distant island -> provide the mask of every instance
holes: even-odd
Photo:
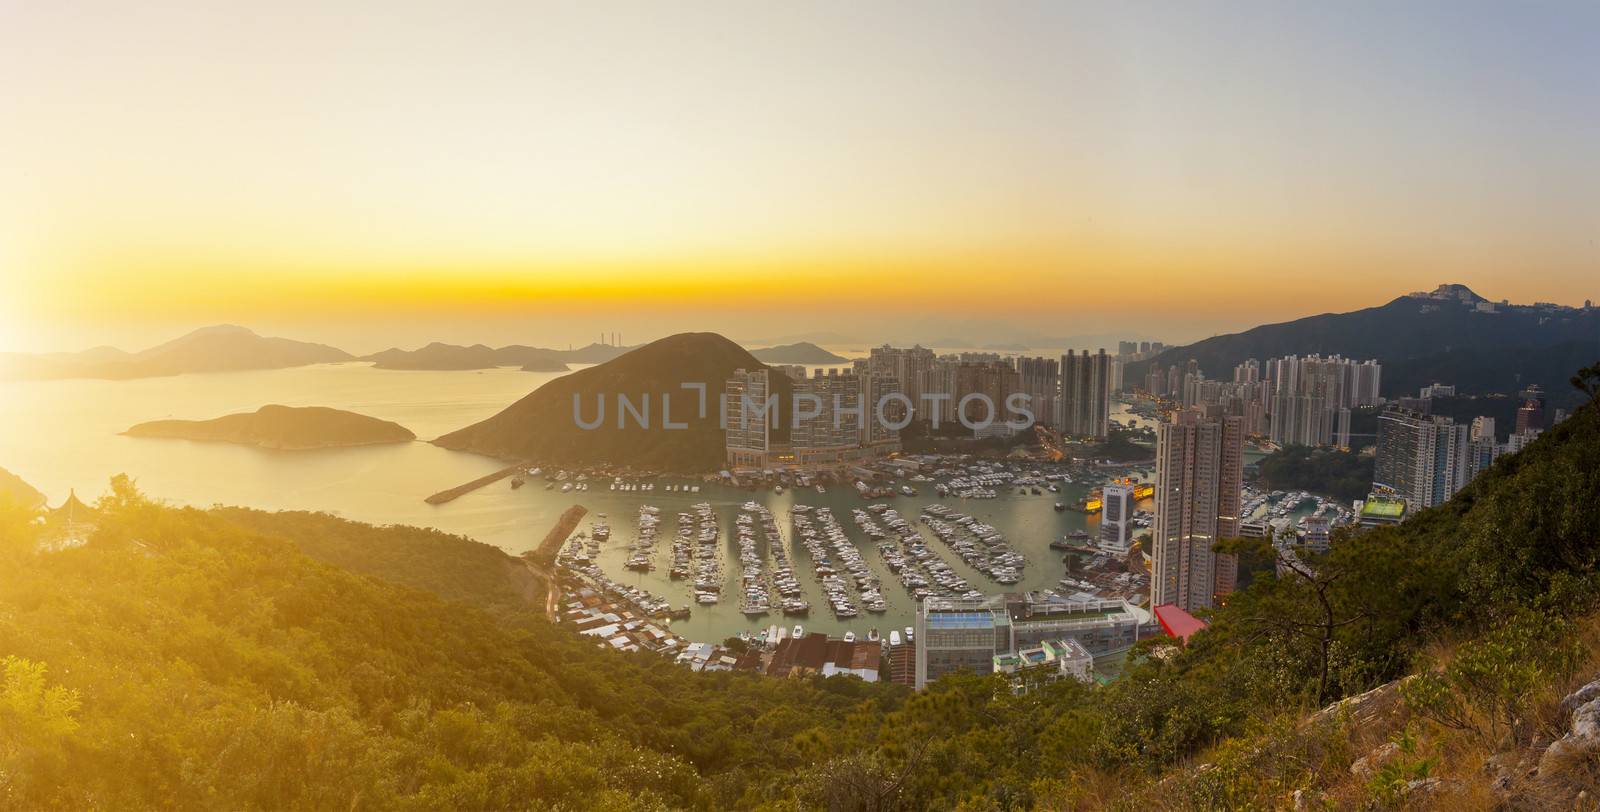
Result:
[[[46,501],[46,496],[18,476],[0,467],[0,502],[8,500],[30,509],[42,507]]]
[[[233,325],[221,325],[199,329],[169,342],[131,354],[112,347],[100,347],[77,353],[23,354],[0,354],[0,377],[28,379],[84,378],[122,380],[199,373],[275,369],[353,360],[353,355],[333,347],[283,338],[263,337],[246,328]]]
[[[847,363],[849,359],[826,350],[812,343],[802,342],[751,350],[751,354],[757,359],[767,364],[814,364]]]
[[[434,371],[490,369],[506,366],[516,366],[524,371],[563,372],[568,370],[567,364],[553,351],[518,345],[494,348],[481,344],[464,346],[433,342],[419,349],[410,351],[393,348],[360,359],[374,362],[374,368],[389,370],[430,370]]]
[[[416,439],[414,433],[398,424],[346,411],[324,407],[292,407],[268,404],[255,412],[229,415],[210,420],[160,420],[137,424],[123,434],[134,437],[235,443],[273,450],[305,450],[406,442]]]
[[[713,333],[686,333],[663,338],[604,363],[551,380],[493,417],[435,439],[434,445],[515,461],[540,461],[557,464],[610,464],[685,472],[710,472],[722,468],[724,432],[718,425],[718,408],[727,378],[737,369],[760,369],[766,365],[731,340]],[[618,397],[622,394],[637,403],[649,396],[652,429],[639,428],[633,421],[618,427]],[[597,398],[605,402],[604,420],[590,431],[578,426],[574,416],[575,395],[587,420],[597,413]],[[780,405],[788,401],[793,387],[786,375],[774,375],[772,387]],[[683,430],[662,430],[662,396],[671,395],[671,421],[685,423]],[[683,383],[706,383],[706,416],[699,416],[699,398],[693,391],[682,388]]]

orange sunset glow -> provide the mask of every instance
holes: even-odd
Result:
[[[27,79],[0,92],[0,176],[12,179],[0,208],[3,339],[12,349],[59,349],[221,320],[291,326],[338,315],[350,331],[381,325],[403,341],[423,338],[582,340],[596,316],[639,325],[641,338],[695,326],[682,313],[721,314],[715,327],[743,334],[838,328],[872,312],[909,336],[920,318],[1004,321],[1044,334],[1094,331],[1140,318],[1158,334],[1192,338],[1257,322],[1366,305],[1449,278],[1500,296],[1581,301],[1596,271],[1597,164],[1583,153],[1600,138],[1594,106],[1573,102],[1586,82],[1582,26],[1435,25],[1420,9],[1282,7],[1156,10],[1106,5],[1043,5],[1000,19],[955,4],[908,19],[890,9],[764,9],[745,15],[639,6],[628,11],[529,5],[474,26],[426,4],[410,3],[359,27],[335,7],[241,19],[204,5],[147,12],[107,5],[85,15],[39,5],[8,10],[0,68]],[[1288,278],[1338,278],[1345,284],[1289,305],[1274,295]],[[828,315],[796,312],[826,302]]]

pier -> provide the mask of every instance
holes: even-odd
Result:
[[[438,492],[426,498],[425,502],[432,505],[439,505],[447,503],[467,493],[501,480],[514,474],[521,470],[521,465],[514,465],[456,487]]]
[[[528,558],[547,567],[554,562],[564,541],[570,536],[587,513],[587,509],[581,505],[573,505],[565,510],[554,527],[547,534],[536,549],[527,554]]]

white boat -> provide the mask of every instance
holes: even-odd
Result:
[[[847,631],[844,636],[844,641],[848,643],[853,643],[856,639],[856,634],[852,631]]]
[[[910,626],[904,627],[904,632],[907,642],[914,642],[914,629]]]
[[[803,626],[797,623],[792,630],[792,637],[797,639],[804,636]]]

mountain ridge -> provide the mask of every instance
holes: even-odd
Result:
[[[541,371],[564,372],[569,368],[556,352],[522,345],[510,345],[496,349],[480,343],[468,346],[454,345],[435,341],[415,350],[393,348],[361,357],[361,361],[373,361],[375,369],[396,370],[429,370],[433,371],[490,369],[506,366],[518,366],[524,371]]]
[[[128,353],[112,347],[96,347],[79,353],[21,354],[0,354],[0,375],[13,378],[32,379],[80,378],[122,380],[185,374],[275,369],[353,360],[354,356],[331,346],[276,337],[265,337],[238,325],[215,325],[198,329],[138,352]]]
[[[1140,386],[1152,364],[1164,368],[1194,359],[1209,379],[1231,378],[1232,367],[1252,357],[1260,361],[1288,355],[1337,354],[1360,360],[1375,358],[1385,367],[1381,380],[1383,396],[1415,395],[1417,388],[1439,379],[1422,359],[1452,353],[1495,353],[1499,366],[1491,370],[1467,356],[1458,356],[1454,362],[1461,375],[1470,375],[1460,388],[1471,394],[1490,394],[1487,381],[1517,380],[1521,387],[1536,382],[1568,403],[1575,397],[1565,383],[1569,371],[1600,357],[1600,309],[1528,305],[1492,305],[1465,286],[1446,284],[1429,293],[1403,295],[1378,306],[1342,313],[1326,313],[1256,327],[1241,332],[1212,337],[1185,346],[1166,349],[1152,359],[1128,364],[1123,375],[1129,385]],[[1539,357],[1544,348],[1563,347],[1561,358],[1547,364]],[[1526,348],[1512,354],[1506,348]],[[1588,353],[1587,361],[1573,362]]]
[[[849,359],[826,350],[810,342],[802,341],[788,344],[766,347],[750,350],[751,355],[766,364],[815,364],[848,363]]]

